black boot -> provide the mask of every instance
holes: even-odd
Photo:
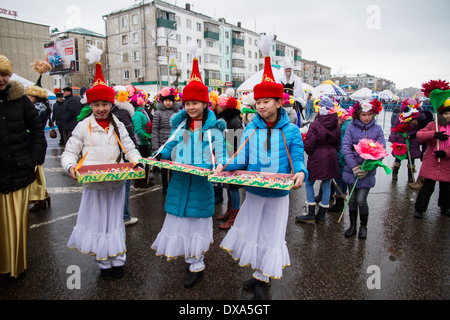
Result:
[[[254,278],[252,278],[248,280],[243,282],[244,287],[250,289],[252,289],[254,293],[254,299],[257,300],[266,300],[266,295],[264,289],[264,287],[268,285],[268,283],[259,280]]]
[[[361,207],[359,208],[360,218],[360,227],[358,235],[359,240],[360,239],[365,239],[367,235],[367,230],[368,214],[368,207]]]
[[[316,221],[315,210],[315,205],[308,205],[308,214],[306,215],[296,216],[296,220],[300,222],[307,223],[313,223]]]
[[[325,217],[327,210],[327,208],[323,207],[320,204],[319,207],[316,217],[316,222],[321,224],[325,222]]]
[[[397,181],[398,179],[398,174],[400,166],[400,163],[394,162],[393,166],[392,177],[392,181]]]
[[[344,207],[344,198],[341,197],[337,197],[334,205],[328,209],[328,212],[342,212],[342,211]]]
[[[188,274],[185,280],[184,285],[185,288],[190,288],[194,286],[202,275],[203,275],[203,271],[196,272],[192,272],[188,271]]]
[[[350,225],[349,229],[346,230],[345,235],[346,237],[350,237],[356,234],[356,230],[357,214],[357,210],[349,210],[350,224]]]

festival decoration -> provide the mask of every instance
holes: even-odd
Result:
[[[208,177],[208,181],[218,183],[241,185],[274,189],[289,190],[293,187],[294,183],[292,179],[292,175],[288,174],[272,173],[259,172],[245,171],[224,171],[224,172],[213,174]]]
[[[156,166],[165,169],[183,172],[200,176],[207,176],[213,172],[208,169],[195,166],[186,164],[183,164],[167,160],[162,159],[158,161],[157,159],[153,158],[143,158],[139,160],[139,162],[147,164],[151,166]]]
[[[409,150],[408,149],[408,145],[395,142],[391,145],[392,150],[395,157],[396,158],[400,160],[404,160],[406,157]]]

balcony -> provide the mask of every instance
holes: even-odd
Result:
[[[276,51],[276,56],[280,56],[284,57],[285,55],[285,51],[277,50]]]
[[[157,18],[157,27],[162,27],[171,29],[176,30],[177,30],[176,21],[174,20],[170,20],[163,18]]]
[[[242,46],[243,48],[245,41],[242,39],[232,38],[232,45]]]
[[[204,38],[207,39],[217,40],[221,39],[219,37],[219,33],[218,33],[211,31],[206,30],[205,32],[204,30]]]

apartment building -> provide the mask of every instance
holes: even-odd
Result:
[[[319,85],[325,81],[331,79],[331,68],[318,63],[314,61],[303,59],[302,62],[303,66],[302,70],[301,77],[304,83],[308,84],[314,87]]]
[[[222,90],[231,87],[236,89],[248,78],[263,68],[264,61],[257,46],[260,33],[242,28],[241,23],[233,25],[221,18],[217,19],[192,11],[189,3],[184,8],[161,1],[139,1],[129,7],[105,15],[107,43],[107,71],[105,75],[111,84],[132,84],[149,92],[157,92],[162,86],[173,85],[181,87],[187,84],[190,78],[193,56],[187,49],[188,42],[196,42],[198,47],[197,54],[204,83],[211,88]],[[272,63],[283,66],[285,59],[289,59],[295,66],[294,72],[299,75],[301,71],[301,49],[275,40],[271,52]]]
[[[347,74],[333,75],[332,79],[337,85],[342,86],[346,86],[356,90],[363,88],[368,88],[372,90],[377,91],[389,90],[394,91],[396,90],[396,86],[394,82],[386,79],[381,78],[365,73],[358,74]]]

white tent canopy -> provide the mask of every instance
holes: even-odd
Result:
[[[397,96],[389,90],[383,90],[379,95],[379,99],[390,100],[397,100],[400,98]]]
[[[364,100],[364,99],[368,100],[373,98],[374,96],[374,94],[372,90],[368,88],[363,88],[358,90],[349,96],[351,98],[355,100]]]
[[[14,73],[13,73],[10,79],[13,80],[17,81],[23,84],[25,88],[29,86],[31,86],[35,84],[35,83],[24,78]],[[45,90],[47,91],[49,99],[52,100],[56,100],[56,95],[52,92],[46,89]]]
[[[339,96],[347,96],[347,94],[343,89],[336,85],[333,81],[329,80],[327,80],[320,85],[316,87],[311,91],[313,95],[314,98],[317,98],[323,95],[332,96],[336,97]]]
[[[238,95],[239,94],[244,92],[253,91],[254,86],[260,83],[261,83],[263,75],[264,69],[263,69],[254,74],[240,85],[237,90]],[[282,71],[276,68],[272,67],[272,72],[277,83],[281,83],[281,79]]]

